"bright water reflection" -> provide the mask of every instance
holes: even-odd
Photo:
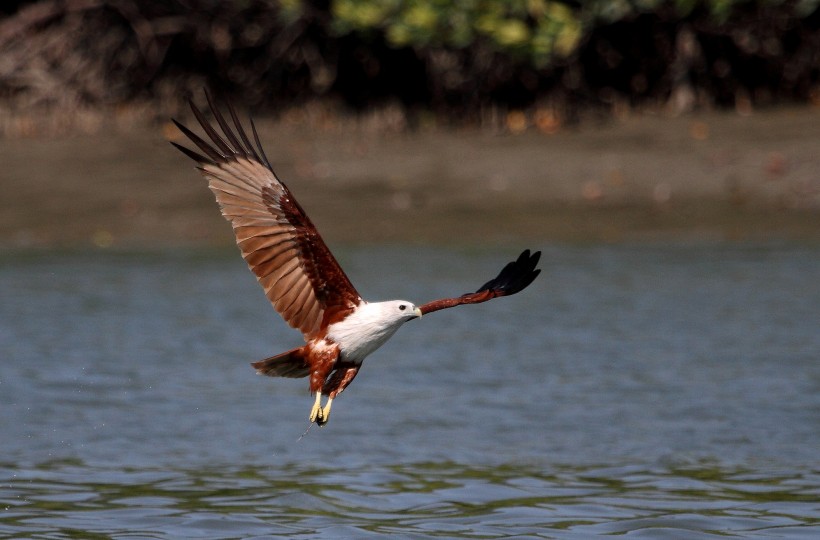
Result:
[[[210,537],[364,537],[371,534],[480,537],[525,536],[564,537],[630,533],[654,538],[723,535],[812,538],[820,534],[820,481],[817,458],[820,445],[820,333],[816,332],[820,299],[820,249],[791,247],[729,246],[629,247],[546,248],[542,275],[527,293],[481,306],[451,310],[409,324],[367,362],[358,379],[338,401],[329,427],[311,430],[299,443],[310,403],[303,381],[256,378],[246,362],[298,344],[299,337],[276,318],[234,251],[137,254],[5,254],[0,261],[0,409],[0,536]],[[515,250],[505,253],[396,248],[341,250],[343,264],[366,298],[401,297],[419,301],[469,290],[489,278]]]

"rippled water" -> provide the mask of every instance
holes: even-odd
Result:
[[[337,400],[329,426],[304,433],[311,401],[304,381],[258,378],[246,363],[298,344],[300,337],[277,318],[234,250],[137,253],[0,254],[0,535],[19,537],[303,537],[586,537],[605,534],[674,538],[719,536],[813,538],[820,536],[820,279],[820,250],[809,246],[680,246],[546,247],[541,278],[520,296],[443,312],[410,323],[370,359],[351,387]],[[396,248],[341,249],[339,257],[364,296],[374,299],[401,297],[419,302],[476,288],[517,252]]]

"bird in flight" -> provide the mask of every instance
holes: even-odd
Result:
[[[309,390],[315,399],[309,415],[310,423],[327,424],[333,401],[355,378],[365,358],[381,346],[406,322],[439,310],[465,304],[474,304],[517,293],[530,285],[540,272],[536,267],[541,253],[526,250],[514,261],[507,264],[495,278],[482,285],[476,292],[429,302],[419,306],[405,300],[370,302],[361,297],[326,245],[308,216],[286,186],[276,175],[262,148],[252,117],[250,123],[255,145],[251,142],[232,106],[228,104],[232,126],[221,113],[206,91],[211,113],[222,135],[190,100],[191,110],[210,141],[205,140],[174,119],[175,124],[202,153],[171,142],[174,146],[195,161],[214,194],[224,216],[231,224],[242,255],[275,309],[289,325],[301,331],[306,344],[251,364],[259,374],[293,378],[309,377]]]

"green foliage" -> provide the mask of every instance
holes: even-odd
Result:
[[[484,42],[497,52],[509,54],[518,59],[528,60],[536,67],[542,67],[554,59],[570,56],[595,26],[621,21],[642,13],[656,12],[671,7],[678,17],[685,18],[697,10],[705,12],[717,23],[727,22],[740,8],[760,6],[788,8],[798,14],[808,15],[819,9],[820,0],[590,0],[579,2],[564,2],[556,0],[462,0],[458,1],[434,0],[333,0],[332,5],[333,27],[338,34],[380,32],[386,36],[388,43],[395,47],[445,47],[464,49]],[[299,0],[289,0],[283,3],[294,4]]]
[[[655,12],[667,6],[673,7],[678,17],[685,17],[700,9],[709,14],[713,21],[720,23],[729,21],[739,10],[751,7],[781,7],[789,10],[793,9],[796,14],[806,16],[816,11],[820,4],[820,0],[644,0],[589,0],[583,3],[582,11],[586,20],[598,20],[609,23],[622,20],[638,13]]]
[[[583,33],[578,12],[564,3],[546,0],[513,0],[506,2],[490,0],[464,0],[457,2],[438,0],[385,1],[377,2],[370,0],[337,0],[331,4],[335,30],[340,33],[381,31],[393,47],[445,47],[465,49],[479,42],[487,44],[494,50],[528,60],[537,65],[545,65],[551,58],[569,55],[575,50]]]
[[[62,2],[42,0],[9,0],[0,9],[0,99],[11,110],[45,106],[52,109],[99,103],[118,103],[154,97],[167,110],[185,107],[184,96],[206,85],[243,96],[246,104],[276,107],[324,96],[336,96],[357,107],[396,96],[411,107],[424,103],[436,111],[459,118],[468,113],[482,118],[494,102],[517,108],[549,100],[567,107],[628,103],[662,103],[681,95],[695,95],[699,103],[731,106],[740,100],[767,103],[789,100],[817,102],[820,85],[820,0],[329,0],[100,0],[92,2]]]

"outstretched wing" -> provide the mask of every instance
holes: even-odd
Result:
[[[540,257],[540,251],[530,254],[530,250],[525,250],[516,260],[507,264],[495,278],[487,282],[474,293],[468,293],[459,297],[435,300],[420,306],[421,314],[426,314],[443,309],[465,304],[474,304],[484,302],[498,297],[516,294],[531,284],[541,271],[536,267]]]
[[[197,162],[226,219],[231,222],[242,255],[264,289],[267,297],[289,325],[300,330],[308,339],[331,323],[344,317],[361,302],[361,298],[304,211],[285,185],[277,178],[262,149],[252,118],[251,126],[256,146],[252,145],[232,106],[228,105],[233,126],[229,125],[206,92],[212,114],[222,132],[221,136],[191,101],[191,109],[210,141],[205,141],[174,119],[175,124],[199,149],[204,155],[174,143],[177,148]]]

